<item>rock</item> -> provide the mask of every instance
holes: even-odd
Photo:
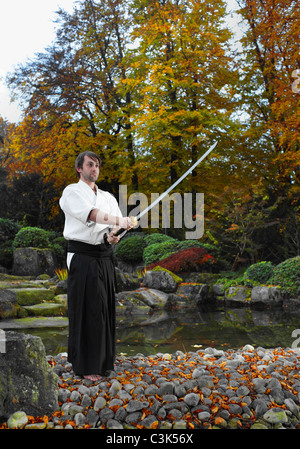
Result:
[[[285,411],[281,409],[273,408],[275,409],[271,409],[268,411],[263,415],[263,419],[269,423],[273,424],[284,423],[288,422],[288,419]]]
[[[249,306],[250,305],[251,295],[251,289],[247,287],[243,286],[237,286],[235,287],[230,287],[225,291],[225,295],[224,297],[226,302],[231,303],[237,304],[245,306]]]
[[[267,429],[269,428],[265,425],[259,422],[254,423],[251,427],[251,429]]]
[[[267,402],[262,399],[255,399],[252,404],[253,408],[254,407],[256,417],[263,416],[265,412],[266,413],[268,409],[268,405]]]
[[[133,413],[139,411],[143,409],[147,409],[149,405],[150,404],[146,401],[142,401],[142,402],[135,400],[131,400],[128,404],[126,408],[127,413]]]
[[[147,313],[147,309],[144,308],[148,307],[148,311],[155,309],[163,309],[166,303],[168,298],[168,294],[164,292],[154,289],[148,289],[143,287],[133,291],[125,292],[121,292],[116,294],[116,299],[119,304],[126,308],[126,312],[132,313],[136,313],[138,307],[143,307],[143,313]]]
[[[41,304],[37,304],[30,306],[23,306],[23,310],[27,311],[28,316],[66,316],[67,310],[65,305],[59,304],[47,303],[43,303]]]
[[[118,380],[115,380],[112,384],[110,388],[109,393],[114,397],[122,388],[122,386]]]
[[[256,348],[246,345],[240,350],[222,350],[211,348],[185,353],[178,351],[172,354],[162,353],[146,356],[140,353],[130,357],[117,356],[114,369],[105,380],[94,383],[79,378],[73,373],[66,353],[47,357],[48,361],[63,381],[59,391],[60,409],[51,418],[46,428],[80,428],[87,424],[95,428],[118,429],[171,429],[190,428],[191,423],[197,429],[211,428],[216,429],[263,428],[299,428],[300,381],[298,375],[300,367],[300,350],[287,348],[286,352],[280,348],[270,349]],[[275,363],[270,376],[265,369],[259,370],[261,366],[268,367]],[[31,424],[26,424],[25,428],[33,428]],[[2,388],[0,393],[6,390]]]
[[[251,305],[265,305],[278,306],[282,304],[283,303],[283,299],[280,288],[279,287],[271,286],[254,286],[251,292]]]
[[[18,312],[17,301],[18,299],[16,293],[12,291],[8,290],[0,289],[0,319],[11,318],[17,317]]]
[[[14,250],[13,259],[13,267],[12,272],[16,275],[22,276],[27,275],[34,276],[38,276],[45,273],[51,275],[49,276],[54,276],[56,266],[54,256],[51,250],[47,249],[31,248],[18,248]]]
[[[212,287],[212,291],[214,295],[223,297],[225,293],[224,292],[224,286],[221,284],[214,284]]]
[[[261,394],[265,393],[266,389],[266,380],[258,377],[253,379],[252,382],[254,384],[254,388],[255,392]]]
[[[77,413],[74,418],[75,424],[75,425],[79,427],[84,426],[86,422],[86,418],[84,414],[80,412],[81,413]]]
[[[45,349],[41,339],[35,336],[12,332],[9,331],[5,333],[6,341],[6,352],[0,354],[0,416],[7,416],[21,409],[29,415],[36,414],[38,410],[40,415],[50,413],[56,410],[58,406],[58,377],[53,372],[46,360]]]
[[[198,394],[192,393],[188,393],[184,398],[184,402],[189,406],[194,407],[198,404],[200,400],[200,396]]]
[[[121,423],[114,419],[108,419],[106,427],[108,429],[123,429],[123,425]]]
[[[169,294],[166,302],[164,308],[167,310],[171,310],[175,308],[177,309],[180,308],[185,308],[191,305],[188,302],[186,297],[179,294],[174,293],[170,293],[172,294]]]
[[[293,399],[289,398],[288,398],[284,400],[284,402],[287,407],[287,409],[291,411],[296,417],[299,417],[299,409],[297,405],[296,404]]]
[[[56,284],[55,291],[55,295],[63,295],[67,293],[68,280],[66,279],[64,279],[60,281]]]
[[[120,292],[125,291],[129,291],[137,289],[140,287],[140,280],[132,276],[131,274],[123,272],[117,267],[115,267],[116,281],[117,291]]]
[[[169,293],[175,292],[177,288],[177,284],[173,277],[172,278],[171,274],[166,271],[147,271],[143,279],[143,287],[150,288],[158,290]]]
[[[206,411],[198,413],[198,419],[201,421],[206,421],[210,419],[211,414],[208,412],[204,412]]]
[[[173,429],[186,429],[187,427],[187,423],[185,421],[181,420],[177,421],[176,421],[173,426]]]
[[[106,401],[104,397],[100,396],[98,396],[95,401],[94,406],[94,410],[97,411],[101,410],[102,409],[106,406]]]
[[[24,426],[28,423],[28,418],[25,412],[23,411],[17,411],[10,416],[7,422],[7,425],[9,429],[16,429],[20,428]]]
[[[175,294],[178,295],[185,299],[184,303],[186,307],[202,305],[209,303],[212,299],[212,295],[210,290],[210,286],[207,284],[196,284],[198,283],[192,284],[180,284]]]
[[[9,289],[16,295],[17,299],[18,305],[23,306],[28,306],[38,304],[43,302],[52,301],[55,297],[54,293],[51,289],[41,288],[36,288],[23,288]]]

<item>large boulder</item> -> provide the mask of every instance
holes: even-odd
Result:
[[[134,291],[122,292],[116,294],[116,302],[119,307],[118,311],[121,312],[123,307],[124,313],[130,313],[134,314],[143,313],[148,313],[155,310],[163,309],[166,303],[168,298],[168,294],[164,292],[154,289],[140,288]]]
[[[20,410],[24,411],[27,415],[39,415],[50,414],[58,408],[58,378],[49,365],[46,360],[45,348],[40,337],[8,331],[4,333],[3,330],[0,358],[0,416],[7,418],[13,413]]]
[[[117,267],[115,267],[116,281],[116,288],[118,292],[125,291],[129,291],[134,290],[140,287],[140,280],[128,273],[126,273],[122,271]]]
[[[282,305],[283,301],[283,297],[280,288],[275,286],[256,286],[252,288],[251,297],[251,305],[264,306],[278,306]]]
[[[251,288],[249,288],[245,286],[235,286],[233,287],[229,287],[225,292],[224,298],[227,303],[232,305],[233,304],[243,306],[250,306],[251,298]]]
[[[165,271],[147,271],[143,279],[143,287],[154,289],[169,293],[175,292],[177,288],[177,284],[173,276],[169,272]]]
[[[209,285],[205,284],[191,283],[187,284],[182,282],[179,286],[176,292],[169,295],[168,300],[165,307],[166,309],[179,308],[194,308],[198,306],[210,304],[213,300],[211,290]]]
[[[44,249],[34,248],[29,247],[27,248],[18,248],[14,250],[13,259],[13,268],[12,270],[15,275],[22,276],[38,276],[42,274],[47,274],[53,277],[55,270],[55,259],[52,251],[48,249]]]

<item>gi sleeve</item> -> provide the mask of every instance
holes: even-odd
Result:
[[[80,221],[84,224],[89,225],[90,223],[88,218],[91,211],[96,208],[93,204],[86,200],[79,190],[74,190],[66,188],[63,193],[62,197],[60,199],[59,203],[61,208],[65,214],[67,214]]]

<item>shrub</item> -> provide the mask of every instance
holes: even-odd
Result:
[[[5,243],[8,241],[13,241],[13,240],[20,229],[20,225],[12,220],[8,219],[0,218],[0,244]]]
[[[288,259],[274,267],[274,273],[270,281],[273,284],[281,286],[283,290],[292,295],[296,295],[300,293],[300,256],[296,256],[298,257]]]
[[[13,244],[13,248],[24,248],[28,247],[41,248],[50,248],[50,242],[49,235],[48,231],[42,229],[37,227],[24,227],[19,230],[14,239]]]
[[[13,254],[12,243],[14,242],[9,240],[4,243],[1,243],[0,246],[0,266],[2,266],[9,269],[12,267],[13,261]]]
[[[164,259],[151,264],[145,269],[150,270],[154,268],[158,265],[170,271],[177,273],[181,272],[198,271],[205,266],[209,266],[215,262],[214,258],[208,254],[207,254],[205,250],[201,248],[188,248],[179,251],[171,255]]]
[[[255,282],[245,277],[245,273],[235,272],[224,272],[222,277],[217,280],[216,284],[221,284],[223,287],[223,291],[227,290],[230,287],[240,286],[244,286],[252,288],[254,286]]]
[[[155,233],[145,236],[145,240],[146,246],[149,246],[153,244],[159,243],[163,243],[167,241],[175,241],[177,240],[172,237],[168,236],[167,235],[155,232]]]
[[[137,262],[141,261],[143,257],[143,253],[145,246],[144,237],[137,235],[133,235],[127,237],[120,241],[120,242],[116,247],[115,255],[120,259],[126,262]]]
[[[178,246],[180,250],[183,249],[198,247],[202,247],[202,246],[199,241],[195,240],[191,240],[187,239],[189,240],[180,241]]]
[[[268,282],[268,281],[272,276],[274,271],[274,267],[272,263],[270,262],[263,261],[252,265],[248,268],[247,269],[245,273],[245,277],[256,282],[261,283],[263,284]]]
[[[146,265],[148,265],[155,262],[165,258],[172,253],[176,252],[178,249],[178,241],[174,239],[159,243],[155,243],[148,246],[144,249],[143,255],[143,259]]]
[[[66,260],[67,246],[67,241],[61,236],[57,236],[57,234],[52,232],[49,237],[50,243],[50,248],[53,252],[59,265],[60,266],[64,265]]]

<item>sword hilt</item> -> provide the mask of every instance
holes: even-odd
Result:
[[[122,234],[122,233],[126,231],[126,229],[122,228],[120,228],[120,229],[114,232],[113,234],[114,236],[118,236]],[[137,224],[137,217],[131,216],[130,218],[133,223],[133,226],[136,226]]]

